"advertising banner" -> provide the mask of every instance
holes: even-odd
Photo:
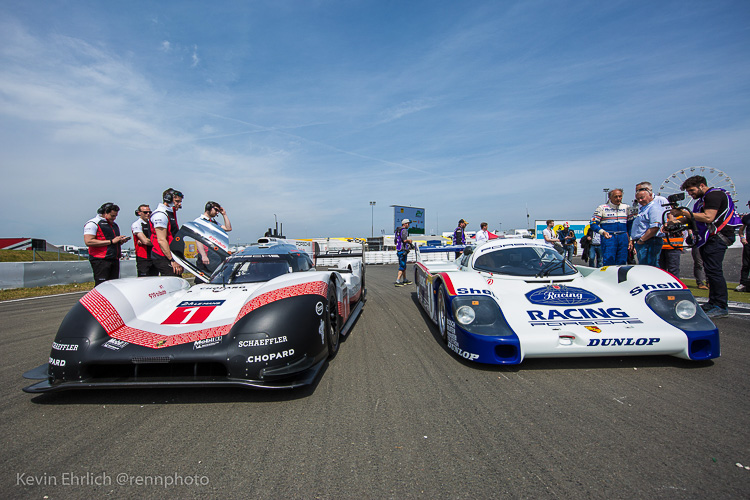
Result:
[[[579,242],[581,238],[588,230],[590,224],[590,220],[576,220],[554,219],[553,229],[557,232],[563,229],[563,224],[568,221],[570,228],[575,232],[576,238]],[[535,220],[536,234],[536,239],[543,239],[543,230],[546,229],[546,220]]]
[[[394,229],[401,226],[401,221],[406,218],[410,219],[411,223],[409,229],[409,234],[425,234],[425,209],[423,208],[400,206],[394,206]]]

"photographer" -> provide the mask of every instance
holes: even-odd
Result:
[[[673,216],[677,217],[685,215],[693,217],[696,225],[695,244],[693,251],[699,251],[702,258],[709,285],[709,302],[702,306],[709,317],[724,317],[728,315],[728,293],[726,281],[723,274],[723,260],[727,249],[735,240],[735,228],[741,224],[730,195],[724,190],[720,188],[708,188],[706,178],[702,176],[694,176],[685,180],[681,186],[696,202],[692,214],[680,208],[671,210]]]

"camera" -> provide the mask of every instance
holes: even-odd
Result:
[[[667,199],[668,200],[670,204],[672,204],[676,205],[678,201],[684,200],[685,199],[685,195],[684,191],[679,193],[673,194],[668,196]]]

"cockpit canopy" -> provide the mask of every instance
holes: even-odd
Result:
[[[476,256],[473,265],[475,270],[512,276],[530,277],[542,275],[547,276],[562,276],[575,274],[578,270],[568,262],[554,249],[539,245],[519,246],[501,247]]]
[[[309,256],[301,251],[282,254],[241,254],[230,256],[211,276],[210,284],[235,284],[265,282],[288,273],[313,270],[314,266]]]

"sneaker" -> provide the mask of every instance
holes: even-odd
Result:
[[[705,284],[699,284],[698,283],[697,288],[703,290],[707,290],[710,288]]]
[[[413,282],[409,280],[406,280],[402,283],[405,285],[409,285],[413,284]]]
[[[740,292],[747,292],[747,290],[748,290],[746,286],[742,284],[739,284],[735,289],[735,291]]]
[[[401,282],[395,282],[395,286],[397,287],[401,287],[405,286],[405,283]]]
[[[704,304],[700,304],[701,309],[705,312],[707,312],[717,306],[712,305],[714,304],[706,303],[702,303]]]
[[[730,315],[729,314],[728,309],[717,307],[719,306],[713,306],[710,310],[706,311],[706,315],[710,318],[726,317]]]

